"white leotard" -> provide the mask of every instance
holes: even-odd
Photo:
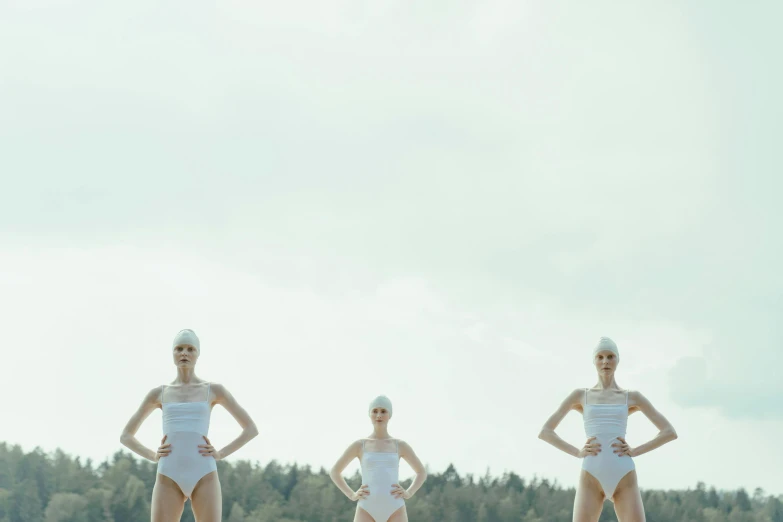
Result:
[[[362,446],[361,466],[362,484],[368,484],[369,496],[358,501],[359,506],[370,514],[376,522],[386,522],[393,513],[406,504],[403,498],[394,498],[391,493],[392,485],[399,483],[399,443],[395,440],[396,452],[365,452],[365,443],[363,439]]]
[[[586,437],[596,437],[595,442],[601,443],[601,451],[596,455],[589,455],[582,459],[582,468],[595,477],[601,485],[607,499],[611,500],[618,483],[627,473],[635,469],[634,462],[630,456],[614,454],[611,444],[620,442],[617,437],[625,438],[627,426],[628,412],[628,394],[626,390],[626,400],[624,404],[587,404],[587,389],[585,389],[583,418]]]
[[[163,402],[161,392],[161,400],[163,427],[163,434],[167,436],[166,443],[171,445],[171,452],[158,460],[157,472],[170,478],[176,482],[186,497],[190,497],[194,488],[200,479],[207,474],[217,469],[214,457],[200,455],[198,445],[207,443],[202,436],[208,436],[211,408],[209,401],[211,384],[207,386],[206,400],[196,402]]]

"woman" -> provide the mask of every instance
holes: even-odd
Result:
[[[386,396],[379,396],[370,403],[369,416],[373,426],[373,432],[368,438],[359,440],[351,444],[331,469],[330,477],[340,490],[353,501],[359,501],[353,522],[407,522],[408,518],[404,500],[411,498],[424,482],[427,475],[423,465],[410,446],[403,441],[391,438],[388,432],[388,423],[392,415],[392,404]],[[362,485],[356,492],[352,491],[342,475],[343,471],[354,458],[358,458],[361,465]],[[407,490],[399,485],[399,461],[401,457],[412,467],[416,474],[415,478]]]
[[[195,519],[201,522],[220,522],[222,518],[222,495],[215,462],[235,452],[258,434],[257,428],[248,414],[237,402],[224,386],[202,380],[195,375],[194,369],[200,353],[200,341],[191,329],[179,331],[173,342],[173,359],[177,369],[177,376],[171,384],[158,387],[149,392],[122,432],[120,442],[137,454],[158,464],[156,480],[152,493],[151,522],[175,522],[180,520],[186,499],[190,498]],[[242,434],[225,447],[218,451],[207,437],[211,410],[214,404],[220,404],[233,416],[242,428]],[[159,406],[162,410],[164,436],[157,451],[147,448],[136,439],[135,435],[144,420]]]
[[[598,383],[591,389],[577,389],[570,394],[546,423],[540,433],[540,438],[567,453],[583,460],[574,506],[573,522],[594,522],[599,520],[605,498],[613,502],[619,522],[645,522],[645,516],[634,463],[632,458],[641,455],[677,438],[675,430],[667,420],[640,392],[620,389],[614,377],[619,361],[619,352],[615,343],[607,337],[602,337],[593,352],[594,365],[598,374]],[[640,410],[660,431],[654,439],[637,447],[631,447],[625,439],[628,415]],[[581,450],[564,441],[555,433],[555,429],[570,410],[583,412],[585,431],[588,438]]]

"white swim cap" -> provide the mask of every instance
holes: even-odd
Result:
[[[186,344],[193,345],[200,353],[200,342],[197,336],[192,330],[188,329],[182,329],[175,337],[173,342],[172,349],[179,345]]]
[[[617,346],[613,340],[607,337],[601,337],[598,343],[595,347],[593,353],[593,358],[598,352],[606,350],[613,352],[619,359],[619,352]]]
[[[389,413],[391,418],[392,412],[392,405],[390,399],[382,395],[377,397],[370,403],[368,412],[371,412],[375,408],[382,408],[387,409]]]

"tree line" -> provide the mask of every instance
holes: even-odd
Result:
[[[149,520],[151,491],[155,481],[156,465],[120,451],[100,464],[70,456],[59,449],[49,454],[38,448],[25,454],[20,447],[0,443],[0,522],[145,522]],[[575,490],[541,478],[527,480],[514,473],[492,476],[460,475],[452,465],[441,473],[430,473],[424,485],[406,505],[412,522],[570,522]],[[272,461],[264,466],[246,461],[231,463],[220,461],[218,467],[222,487],[224,521],[233,522],[352,522],[355,506],[332,483],[326,470]],[[768,496],[758,487],[750,494],[746,490],[720,491],[701,483],[686,490],[642,490],[648,522],[783,522],[783,497]],[[611,503],[606,501],[600,522],[616,521]],[[361,484],[358,472],[347,480],[355,490]],[[187,505],[181,521],[195,522]]]

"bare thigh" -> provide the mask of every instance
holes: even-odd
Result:
[[[214,471],[201,478],[195,487],[191,495],[191,506],[196,522],[221,522],[222,518],[222,491],[217,472],[218,471]]]
[[[406,506],[402,506],[392,514],[388,521],[389,522],[408,522],[408,518],[407,513]]]
[[[638,486],[636,471],[634,470],[627,474],[620,480],[613,496],[614,507],[619,522],[646,522],[642,499]]]
[[[357,506],[355,516],[353,522],[375,522],[374,518],[365,510]]]
[[[181,517],[186,499],[180,488],[173,479],[163,475],[157,474],[155,483],[153,488],[151,504],[151,522],[179,522]]]
[[[392,514],[387,521],[377,521],[366,511],[360,507],[357,507],[354,522],[408,522],[406,506],[402,506]]]
[[[586,471],[581,469],[574,505],[572,522],[597,522],[602,512],[605,496],[598,480]]]

